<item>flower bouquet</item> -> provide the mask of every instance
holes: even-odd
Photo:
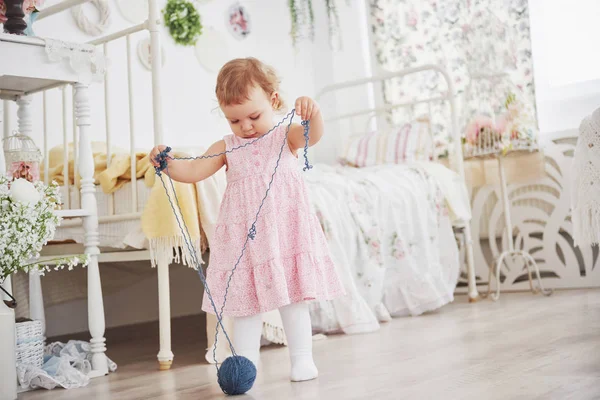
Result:
[[[465,157],[472,157],[499,154],[506,155],[509,151],[522,150],[527,150],[531,151],[537,148],[537,140],[535,132],[535,122],[525,106],[514,93],[509,92],[503,105],[504,111],[494,120],[487,116],[478,115],[468,123],[463,141],[463,151]]]
[[[61,219],[54,211],[59,209],[60,201],[59,186],[54,182],[50,185],[39,182],[32,183],[22,178],[16,179],[0,176],[0,228],[3,232],[0,236],[0,282],[4,281],[8,276],[19,271],[27,272],[33,269],[39,270],[42,275],[46,272],[52,268],[36,261],[43,246],[52,239]],[[79,264],[86,266],[90,260],[86,255],[74,256],[49,260],[43,264],[54,264],[54,270],[63,269],[66,265],[69,270]]]

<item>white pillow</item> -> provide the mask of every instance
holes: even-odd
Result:
[[[433,160],[433,149],[429,121],[424,118],[413,122],[393,127],[389,131],[379,132],[372,132],[350,138],[347,142],[345,148],[340,157],[340,163],[357,167],[364,167],[385,164],[400,164],[415,161]]]

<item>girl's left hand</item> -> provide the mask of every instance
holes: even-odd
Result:
[[[318,104],[314,100],[309,97],[304,96],[298,98],[295,103],[295,110],[296,114],[300,116],[302,120],[310,120],[314,117],[318,115],[320,111]]]

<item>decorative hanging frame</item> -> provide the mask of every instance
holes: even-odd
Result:
[[[100,16],[98,22],[93,23],[85,14],[82,5],[76,6],[71,9],[72,15],[79,29],[92,36],[98,36],[105,32],[111,24],[111,11],[107,0],[92,0],[89,2],[96,7]]]

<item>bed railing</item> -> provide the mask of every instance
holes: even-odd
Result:
[[[427,105],[429,121],[432,121],[431,104],[439,102],[448,102],[450,109],[450,115],[451,123],[450,130],[454,145],[452,152],[454,167],[459,174],[464,178],[463,152],[461,144],[461,140],[460,133],[458,129],[456,105],[456,94],[451,80],[447,72],[439,66],[435,65],[425,65],[406,69],[396,72],[391,72],[379,75],[331,85],[324,87],[315,98],[319,100],[327,95],[347,89],[359,87],[411,75],[421,74],[428,71],[433,71],[441,75],[446,83],[446,91],[429,97],[421,98],[411,102],[407,102],[386,104],[376,107],[371,107],[352,112],[334,115],[326,118],[325,122],[328,123],[368,116],[366,122],[367,126],[371,124],[373,119],[379,116],[384,115],[394,110],[403,109],[414,109],[415,106],[422,104]]]

